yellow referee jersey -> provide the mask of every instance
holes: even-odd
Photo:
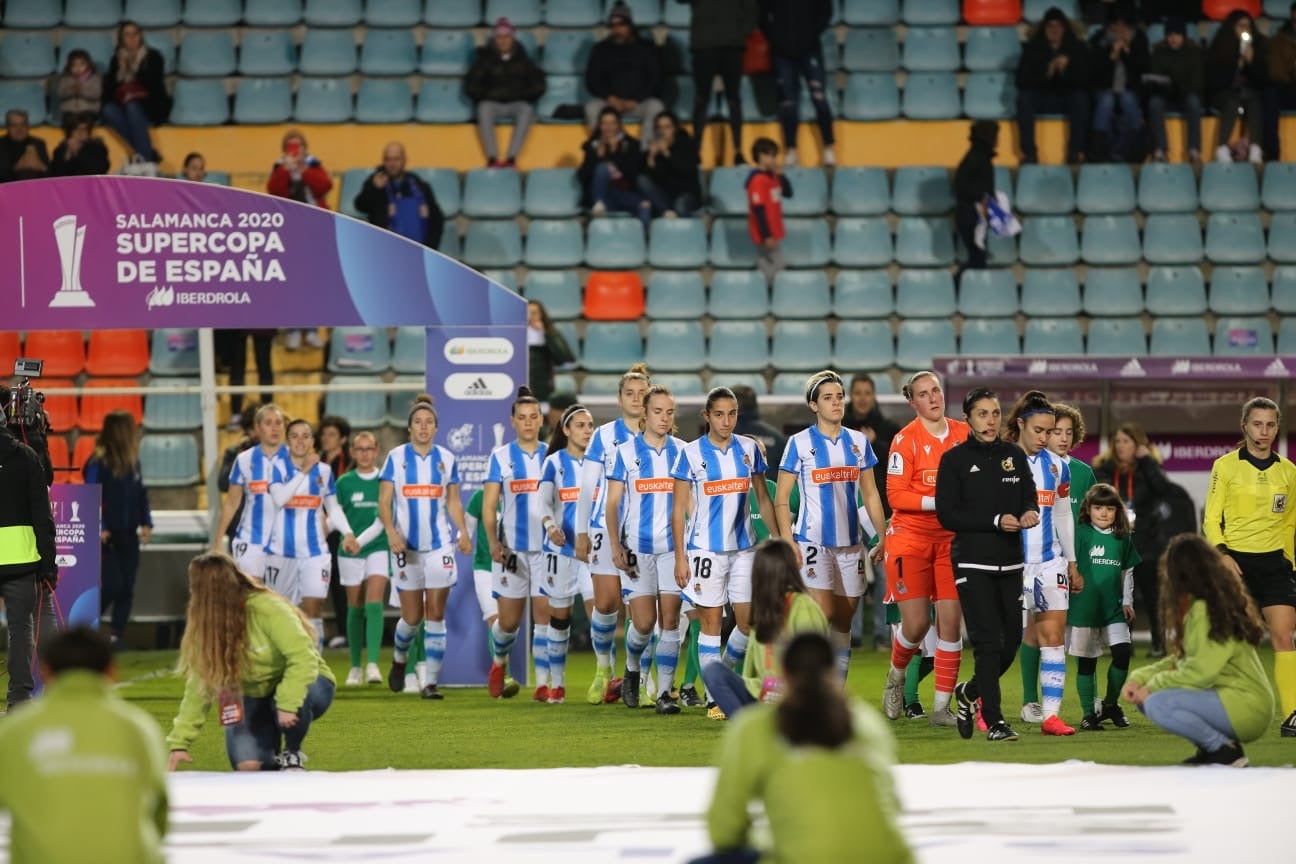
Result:
[[[1270,552],[1281,549],[1288,560],[1296,562],[1293,547],[1296,536],[1296,464],[1276,454],[1263,468],[1242,447],[1218,458],[1213,465],[1205,505],[1203,531],[1210,543],[1241,552],[1256,553]]]

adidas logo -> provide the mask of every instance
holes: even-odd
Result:
[[[1145,377],[1146,373],[1137,358],[1131,358],[1128,362],[1123,365],[1119,374],[1123,377]]]
[[[1281,358],[1275,358],[1272,362],[1267,365],[1262,374],[1266,377],[1289,377],[1290,373],[1283,363]]]
[[[979,466],[978,466],[974,464],[971,468],[969,473],[976,473],[980,471]]]

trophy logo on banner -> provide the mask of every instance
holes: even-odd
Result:
[[[81,285],[81,268],[83,261],[82,257],[86,228],[77,224],[76,215],[66,215],[54,220],[53,225],[60,259],[62,283],[59,289],[49,304],[50,308],[67,307],[95,307],[94,301]]]
[[[71,501],[71,515],[68,521],[71,523],[78,523],[82,521],[79,516],[79,512],[80,502],[75,500]]]

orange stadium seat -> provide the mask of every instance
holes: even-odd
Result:
[[[57,433],[64,433],[76,427],[78,410],[77,405],[77,397],[73,395],[51,395],[46,396],[43,407],[50,419],[50,429]],[[75,382],[69,379],[43,379],[39,383],[40,389],[70,388],[75,386]]]
[[[640,274],[632,271],[595,271],[590,274],[586,283],[584,303],[584,316],[591,320],[636,320],[644,314],[645,306],[644,288]]]
[[[90,333],[85,369],[93,376],[127,376],[140,375],[149,368],[149,333],[144,330],[97,330]]]
[[[0,377],[8,377],[12,371],[14,362],[21,355],[21,348],[20,333],[13,331],[0,332]]]
[[[79,471],[75,472],[60,470],[71,466],[68,441],[65,436],[51,435],[47,440],[52,465],[55,470],[54,476],[55,482],[74,483],[80,483],[82,478]]]
[[[137,386],[137,380],[129,378],[116,379],[102,378],[88,381],[82,396],[78,427],[82,432],[97,432],[102,429],[103,419],[109,412],[119,409],[129,411],[134,417],[137,424],[142,421],[143,411],[142,396],[138,394],[91,395],[91,391],[98,388]]]
[[[85,370],[85,346],[82,332],[74,330],[60,331],[30,331],[27,335],[25,347],[26,356],[45,361],[43,374],[58,377],[74,377]]]
[[[1022,0],[963,0],[963,17],[968,25],[1010,26],[1018,23],[1022,16]]]
[[[74,482],[80,483],[84,481],[82,470],[87,462],[93,454],[96,442],[96,436],[89,434],[81,434],[77,439],[72,457],[71,466],[75,470],[71,472],[63,472],[69,477],[76,476]]]
[[[1204,16],[1212,20],[1221,21],[1235,10],[1245,11],[1253,19],[1262,14],[1262,5],[1261,0],[1204,0],[1202,7]]]

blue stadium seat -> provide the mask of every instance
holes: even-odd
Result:
[[[523,209],[528,216],[546,218],[579,216],[581,189],[575,170],[570,168],[554,168],[550,169],[534,169],[527,173]]]
[[[665,39],[661,46],[661,57],[664,75],[673,77],[678,75],[686,77],[675,79],[677,84],[686,83],[691,86],[692,80],[688,75],[692,70],[691,54],[688,47],[689,33],[687,26],[683,29],[671,29],[666,32]],[[667,3],[669,7],[683,4]],[[692,109],[686,109],[684,116]]]
[[[932,357],[939,355],[953,355],[957,353],[957,346],[952,322],[948,320],[901,320],[897,341],[896,364],[903,370],[914,370],[932,367]]]
[[[371,374],[385,372],[390,367],[391,349],[385,329],[368,327],[333,327],[329,343],[327,368],[331,372],[345,374]]]
[[[712,267],[727,268],[750,268],[755,266],[756,252],[748,232],[746,219],[730,218],[719,218],[712,221],[709,257]]]
[[[778,94],[775,82],[767,76],[756,78],[744,76],[740,84],[740,98],[744,122],[768,122],[776,119]],[[728,116],[727,102],[721,102],[719,110],[720,116]]]
[[[243,0],[185,0],[182,19],[185,27],[231,27],[237,25],[243,18]]]
[[[1153,266],[1148,272],[1147,280],[1146,309],[1153,316],[1200,316],[1207,311],[1207,300],[1202,272],[1195,266]]]
[[[839,216],[862,216],[885,215],[890,208],[890,194],[885,170],[879,167],[848,166],[836,168],[832,178],[830,209]]]
[[[1087,264],[1100,265],[1128,265],[1137,264],[1141,258],[1138,230],[1134,217],[1130,215],[1092,215],[1085,218],[1081,250],[1082,258]]]
[[[413,172],[419,176],[431,186],[441,209],[447,217],[457,215],[461,207],[461,192],[458,172],[452,169],[444,168],[413,168]]]
[[[413,115],[413,98],[407,78],[362,78],[357,96],[354,117],[358,123],[383,123],[392,124],[409,122]]]
[[[373,391],[343,391],[331,388],[325,391],[323,410],[325,414],[345,417],[354,429],[374,429],[386,425],[389,408],[387,393]],[[335,378],[332,383],[336,385],[343,385],[347,383],[346,379]]]
[[[451,220],[446,223],[438,250],[442,255],[458,260],[463,260],[462,251],[462,238],[456,224]]]
[[[889,322],[885,320],[842,320],[837,324],[832,357],[832,366],[838,369],[858,371],[886,369],[893,365],[895,357],[895,346]]]
[[[427,30],[424,36],[419,63],[419,74],[434,76],[462,76],[466,74],[474,56],[475,47],[471,31],[463,30]]]
[[[408,385],[409,389],[405,391],[395,391],[387,393],[387,411],[385,419],[386,425],[400,428],[407,423],[407,412],[415,397],[426,390],[425,371],[426,361],[423,366],[418,370],[418,374],[398,375],[393,383]]]
[[[1080,18],[1080,14],[1076,0],[1024,0],[1023,9],[1023,21],[1034,23],[1042,21],[1046,13],[1050,8],[1057,7],[1073,22]]]
[[[765,368],[769,363],[769,340],[764,323],[759,321],[718,321],[712,324],[708,346],[707,365],[714,370],[728,370],[746,372]]]
[[[1020,354],[1021,342],[1015,318],[974,318],[963,321],[959,347],[959,353],[965,355],[1011,355]]]
[[[1013,236],[1000,237],[991,233],[986,239],[986,248],[990,264],[997,267],[1010,266],[1018,260],[1017,243],[1017,237]],[[965,249],[960,256],[960,260],[966,260],[966,254]],[[962,249],[961,240],[957,246]]]
[[[1234,163],[1207,162],[1203,167],[1199,194],[1201,207],[1209,211],[1254,211],[1260,207],[1260,194],[1254,166],[1248,162]]]
[[[1296,318],[1285,317],[1280,319],[1277,338],[1277,353],[1281,355],[1296,354]]]
[[[201,477],[198,446],[194,436],[187,434],[148,434],[140,440],[140,456],[141,479],[148,488],[171,488],[195,485]]]
[[[1036,355],[1084,355],[1084,342],[1078,321],[1074,318],[1032,318],[1027,320],[1022,345],[1022,353],[1029,356]]]
[[[547,0],[545,7],[545,24],[550,27],[588,28],[604,23],[604,18],[598,0]]]
[[[837,220],[835,226],[832,259],[838,266],[854,268],[888,267],[893,257],[893,243],[887,219],[883,217],[846,217]]]
[[[62,19],[62,0],[7,0],[3,14],[3,27],[11,29],[45,29],[57,27]]]
[[[710,316],[719,319],[748,319],[765,317],[769,310],[769,288],[764,276],[758,270],[713,271],[710,284],[708,308]]]
[[[35,78],[48,76],[55,72],[56,64],[54,42],[47,33],[32,31],[9,31],[0,36],[0,77],[11,78]]]
[[[662,7],[664,0],[625,0],[631,9],[633,19],[637,27],[652,27],[662,22]],[[604,0],[604,17],[608,15],[617,0]]]
[[[897,313],[902,319],[915,318],[945,318],[953,315],[956,308],[954,283],[952,275],[948,270],[940,269],[931,270],[905,269],[900,272],[897,282],[895,307]]]
[[[1271,215],[1268,244],[1268,257],[1277,263],[1296,263],[1296,212],[1277,212]]]
[[[1021,311],[1028,316],[1062,316],[1078,314],[1081,307],[1079,287],[1075,270],[1071,268],[1052,269],[1026,269],[1022,288]]]
[[[1296,210],[1296,162],[1274,162],[1265,164],[1262,192],[1262,201],[1264,208],[1273,211],[1285,211]]]
[[[705,364],[705,341],[701,321],[651,321],[648,326],[645,344],[644,360],[656,376],[657,371],[674,372],[699,371]]]
[[[1005,269],[966,270],[961,277],[959,287],[958,310],[963,316],[984,317],[1007,317],[1015,315],[1019,309],[1018,290],[1013,271]]]
[[[0,80],[0,104],[6,106],[4,110],[22,110],[26,112],[31,126],[40,126],[46,121],[47,105],[43,83],[38,80]]]
[[[1079,255],[1074,223],[1070,216],[1035,216],[1024,219],[1023,231],[1020,237],[1020,258],[1023,263],[1033,266],[1059,266],[1075,264]]]
[[[305,75],[336,76],[353,74],[357,68],[357,48],[353,32],[349,29],[308,29],[302,44],[299,71]]]
[[[538,26],[542,21],[540,0],[486,0],[485,17],[488,24],[493,24],[499,17],[506,17],[518,28]]]
[[[963,96],[963,113],[969,118],[979,120],[994,120],[1013,118],[1017,98],[1014,80],[1011,73],[995,71],[969,72]]]
[[[1199,317],[1186,317],[1182,318],[1153,318],[1149,350],[1151,356],[1189,356],[1210,354],[1210,340],[1205,321]]]
[[[149,374],[155,377],[197,375],[200,369],[198,346],[198,331],[191,329],[172,329],[161,328],[152,330],[149,363]]]
[[[1296,268],[1289,266],[1280,266],[1274,269],[1271,302],[1274,309],[1281,315],[1296,315]]]
[[[1261,356],[1274,354],[1274,335],[1268,319],[1264,317],[1221,317],[1216,320],[1213,343],[1215,355],[1226,356]]]
[[[1256,266],[1230,266],[1213,268],[1208,296],[1209,310],[1218,315],[1264,315],[1270,310],[1269,289],[1263,268]]]
[[[342,123],[351,120],[355,108],[349,80],[345,78],[304,78],[299,82],[294,111],[294,120],[305,123]],[[365,84],[372,83],[366,79]]]
[[[643,266],[646,258],[646,244],[642,225],[637,219],[623,218],[601,218],[590,221],[587,231],[585,261],[590,268],[614,270],[629,269]]]
[[[894,29],[890,27],[883,28],[850,28],[847,32],[843,52],[843,67],[850,72],[878,72],[893,73],[899,66],[899,48]]]
[[[1114,317],[1097,319],[1090,322],[1087,343],[1087,353],[1091,355],[1121,356],[1125,355],[1142,356],[1148,352],[1147,336],[1142,321],[1136,317]]]
[[[533,269],[528,272],[525,288],[526,300],[540,302],[553,319],[574,319],[580,317],[582,310],[582,290],[578,274],[574,269],[548,270]]]
[[[787,267],[826,267],[832,258],[829,228],[827,221],[821,218],[787,218],[785,222],[786,236],[782,245]]]
[[[584,124],[583,118],[563,120],[554,116],[556,110],[559,106],[569,104],[583,104],[588,98],[585,88],[583,76],[571,75],[549,75],[546,80],[546,91],[537,104],[537,116],[540,122],[560,124]]]
[[[290,32],[285,30],[269,30],[265,31],[245,31],[241,38],[239,56],[239,74],[245,76],[278,76],[289,75],[297,70],[297,51],[293,44]],[[350,66],[335,74],[347,74],[354,70],[354,45]],[[348,32],[344,37],[351,38]]]
[[[427,359],[426,352],[426,328],[418,326],[403,326],[397,328],[391,359],[391,368],[398,373],[425,373]]]
[[[364,16],[362,0],[306,0],[303,16],[305,24],[309,27],[352,27],[360,23]]]
[[[1202,237],[1199,223],[1195,214],[1179,213],[1158,213],[1147,216],[1144,227],[1143,257],[1150,264],[1184,264],[1195,263],[1201,260],[1203,253]]]
[[[218,126],[228,122],[230,115],[230,104],[224,79],[191,79],[181,78],[176,81],[174,93],[174,106],[168,119],[171,124],[177,126]],[[3,84],[0,82],[0,101],[3,101]]]
[[[734,167],[717,167],[711,172],[709,184],[710,206],[714,213],[724,215],[747,214],[746,182],[751,174],[751,167],[742,166]]]
[[[703,268],[707,261],[707,245],[705,227],[701,219],[655,219],[651,224],[648,252],[648,264],[655,268]]]
[[[901,107],[904,117],[915,120],[945,120],[959,117],[962,111],[957,83],[953,72],[935,73],[913,73],[906,77]]]
[[[186,431],[201,428],[203,421],[200,393],[185,394],[166,391],[182,387],[195,387],[200,383],[198,378],[175,378],[152,381],[150,385],[160,389],[146,394],[144,401],[143,426],[148,431]]]
[[[784,396],[803,396],[806,376],[804,372],[780,372],[775,374],[770,389],[771,395]]]
[[[515,170],[483,169],[472,169],[465,174],[462,211],[465,215],[475,218],[512,218],[520,212],[522,204],[521,175]]]
[[[584,245],[580,222],[569,219],[537,219],[530,222],[526,240],[525,262],[528,267],[579,267],[584,257]]]
[[[831,292],[826,273],[822,270],[786,270],[776,274],[772,288],[771,311],[776,319],[826,319],[832,312]]]
[[[1061,215],[1071,213],[1075,208],[1075,199],[1070,168],[1064,165],[1025,164],[1019,168],[1017,175],[1015,207],[1025,214]]]
[[[1265,236],[1260,224],[1259,213],[1211,213],[1207,225],[1205,250],[1207,259],[1218,264],[1248,264],[1261,262],[1266,256]]]
[[[63,23],[66,28],[103,28],[116,26],[123,19],[123,10],[121,0],[66,0],[63,15]]]
[[[162,58],[164,73],[168,75],[175,74],[177,49],[174,29],[169,28],[150,31],[145,40],[149,47],[158,51]]]
[[[770,354],[770,362],[776,370],[791,371],[809,371],[823,369],[831,363],[831,348],[832,342],[826,321],[776,321],[774,330]]]
[[[971,26],[967,28],[966,42],[964,52],[964,65],[971,72],[1010,72],[1016,69],[1021,50],[1021,39],[1015,27]]]
[[[579,391],[582,398],[586,395],[609,396],[614,396],[618,394],[620,385],[620,375],[614,374],[606,374],[594,375],[586,374]]]
[[[663,21],[669,28],[689,28],[691,21],[691,5],[677,2],[663,2]]]
[[[415,113],[415,121],[421,123],[446,124],[466,123],[474,118],[474,105],[463,92],[462,82],[455,78],[426,78],[421,81]]]
[[[654,269],[649,276],[646,301],[646,316],[651,320],[699,320],[706,314],[706,288],[699,270],[673,271]]]
[[[114,52],[115,36],[114,31],[94,30],[86,31],[64,30],[59,46],[58,69],[66,67],[68,54],[75,49],[84,50],[89,54],[97,69],[106,70]]]
[[[842,318],[888,318],[894,311],[894,295],[889,273],[884,270],[839,270],[834,287],[834,314]]]
[[[954,242],[952,229],[949,220],[942,218],[904,217],[899,220],[895,242],[895,260],[904,267],[945,267],[954,262]]]
[[[724,372],[711,374],[708,387],[724,386],[732,388],[740,386],[749,386],[759,395],[766,395],[771,391],[763,373]]]
[[[514,269],[510,268],[504,269],[485,269],[481,271],[487,278],[507,288],[517,294],[521,294],[518,278]]]
[[[901,17],[906,24],[912,26],[919,25],[955,25],[959,23],[961,16],[959,0],[904,0]]]
[[[541,57],[543,70],[548,74],[580,75],[584,74],[594,43],[594,37],[587,31],[572,31],[550,30],[546,38]]]
[[[460,28],[476,26],[483,21],[481,0],[425,0],[423,20],[428,26],[442,28]],[[489,23],[493,24],[495,19],[490,19]]]
[[[850,73],[843,92],[842,112],[845,119],[856,121],[877,121],[894,119],[900,115],[900,98],[894,74],[888,73]]]
[[[1083,306],[1086,314],[1099,317],[1120,317],[1140,315],[1144,309],[1142,285],[1136,268],[1092,267],[1088,269],[1084,287]]]
[[[510,220],[479,220],[469,223],[463,246],[462,258],[463,262],[477,269],[490,267],[497,268],[516,266],[522,260],[522,241],[518,222]]]
[[[686,75],[670,76],[666,84],[664,96],[667,107],[672,110],[680,117],[687,117],[691,115],[695,87],[692,78]],[[670,98],[673,91],[674,99]]]
[[[143,29],[165,28],[177,26],[181,19],[181,0],[126,0],[122,19],[136,22]],[[68,0],[70,5],[76,0]]]
[[[909,72],[953,72],[958,70],[961,64],[957,33],[954,27],[946,26],[909,26],[903,45],[901,64]]]
[[[1086,164],[1081,167],[1076,192],[1076,205],[1080,212],[1091,215],[1100,214],[1110,214],[1129,215],[1136,207],[1136,195],[1134,183],[1129,166],[1115,163],[1101,164]]]
[[[902,216],[935,216],[947,213],[953,209],[954,198],[948,170],[944,167],[931,166],[927,167],[901,167],[896,170],[891,201],[891,210]]]
[[[274,2],[257,2],[257,0],[248,0],[242,21],[248,26],[257,27],[290,27],[298,23],[302,17],[302,0],[274,0]]]
[[[1138,208],[1148,213],[1188,213],[1196,210],[1198,201],[1196,181],[1191,166],[1185,163],[1149,163],[1141,167],[1139,174]]]
[[[418,47],[415,43],[413,31],[407,29],[385,28],[371,28],[366,31],[360,54],[359,70],[363,75],[378,76],[408,75],[414,72],[418,63]]]
[[[370,168],[354,168],[343,171],[339,192],[339,212],[357,218],[366,218],[354,207],[354,200],[362,188],[365,181],[371,172]]]
[[[239,80],[235,98],[233,117],[236,122],[242,124],[274,124],[286,122],[292,114],[292,97],[291,80],[287,78],[245,78]]]
[[[898,0],[842,0],[842,20],[851,27],[866,26],[891,26],[897,24],[899,17]]]
[[[211,30],[188,30],[179,49],[178,71],[181,76],[225,76],[232,75],[237,67],[235,48],[231,34],[226,30],[215,29]]]
[[[826,173],[820,168],[793,167],[787,169],[785,173],[792,186],[794,192],[793,197],[783,200],[783,213],[789,216],[820,216],[828,210],[828,185]]]
[[[366,0],[364,12],[364,24],[369,27],[414,27],[421,23],[421,7],[420,0]]]
[[[666,387],[676,396],[703,396],[707,391],[702,378],[700,372],[668,373],[658,374],[653,366],[654,370],[652,377],[654,385],[660,385]],[[700,363],[696,368],[700,370],[702,367]],[[763,389],[757,393],[765,393]]]

